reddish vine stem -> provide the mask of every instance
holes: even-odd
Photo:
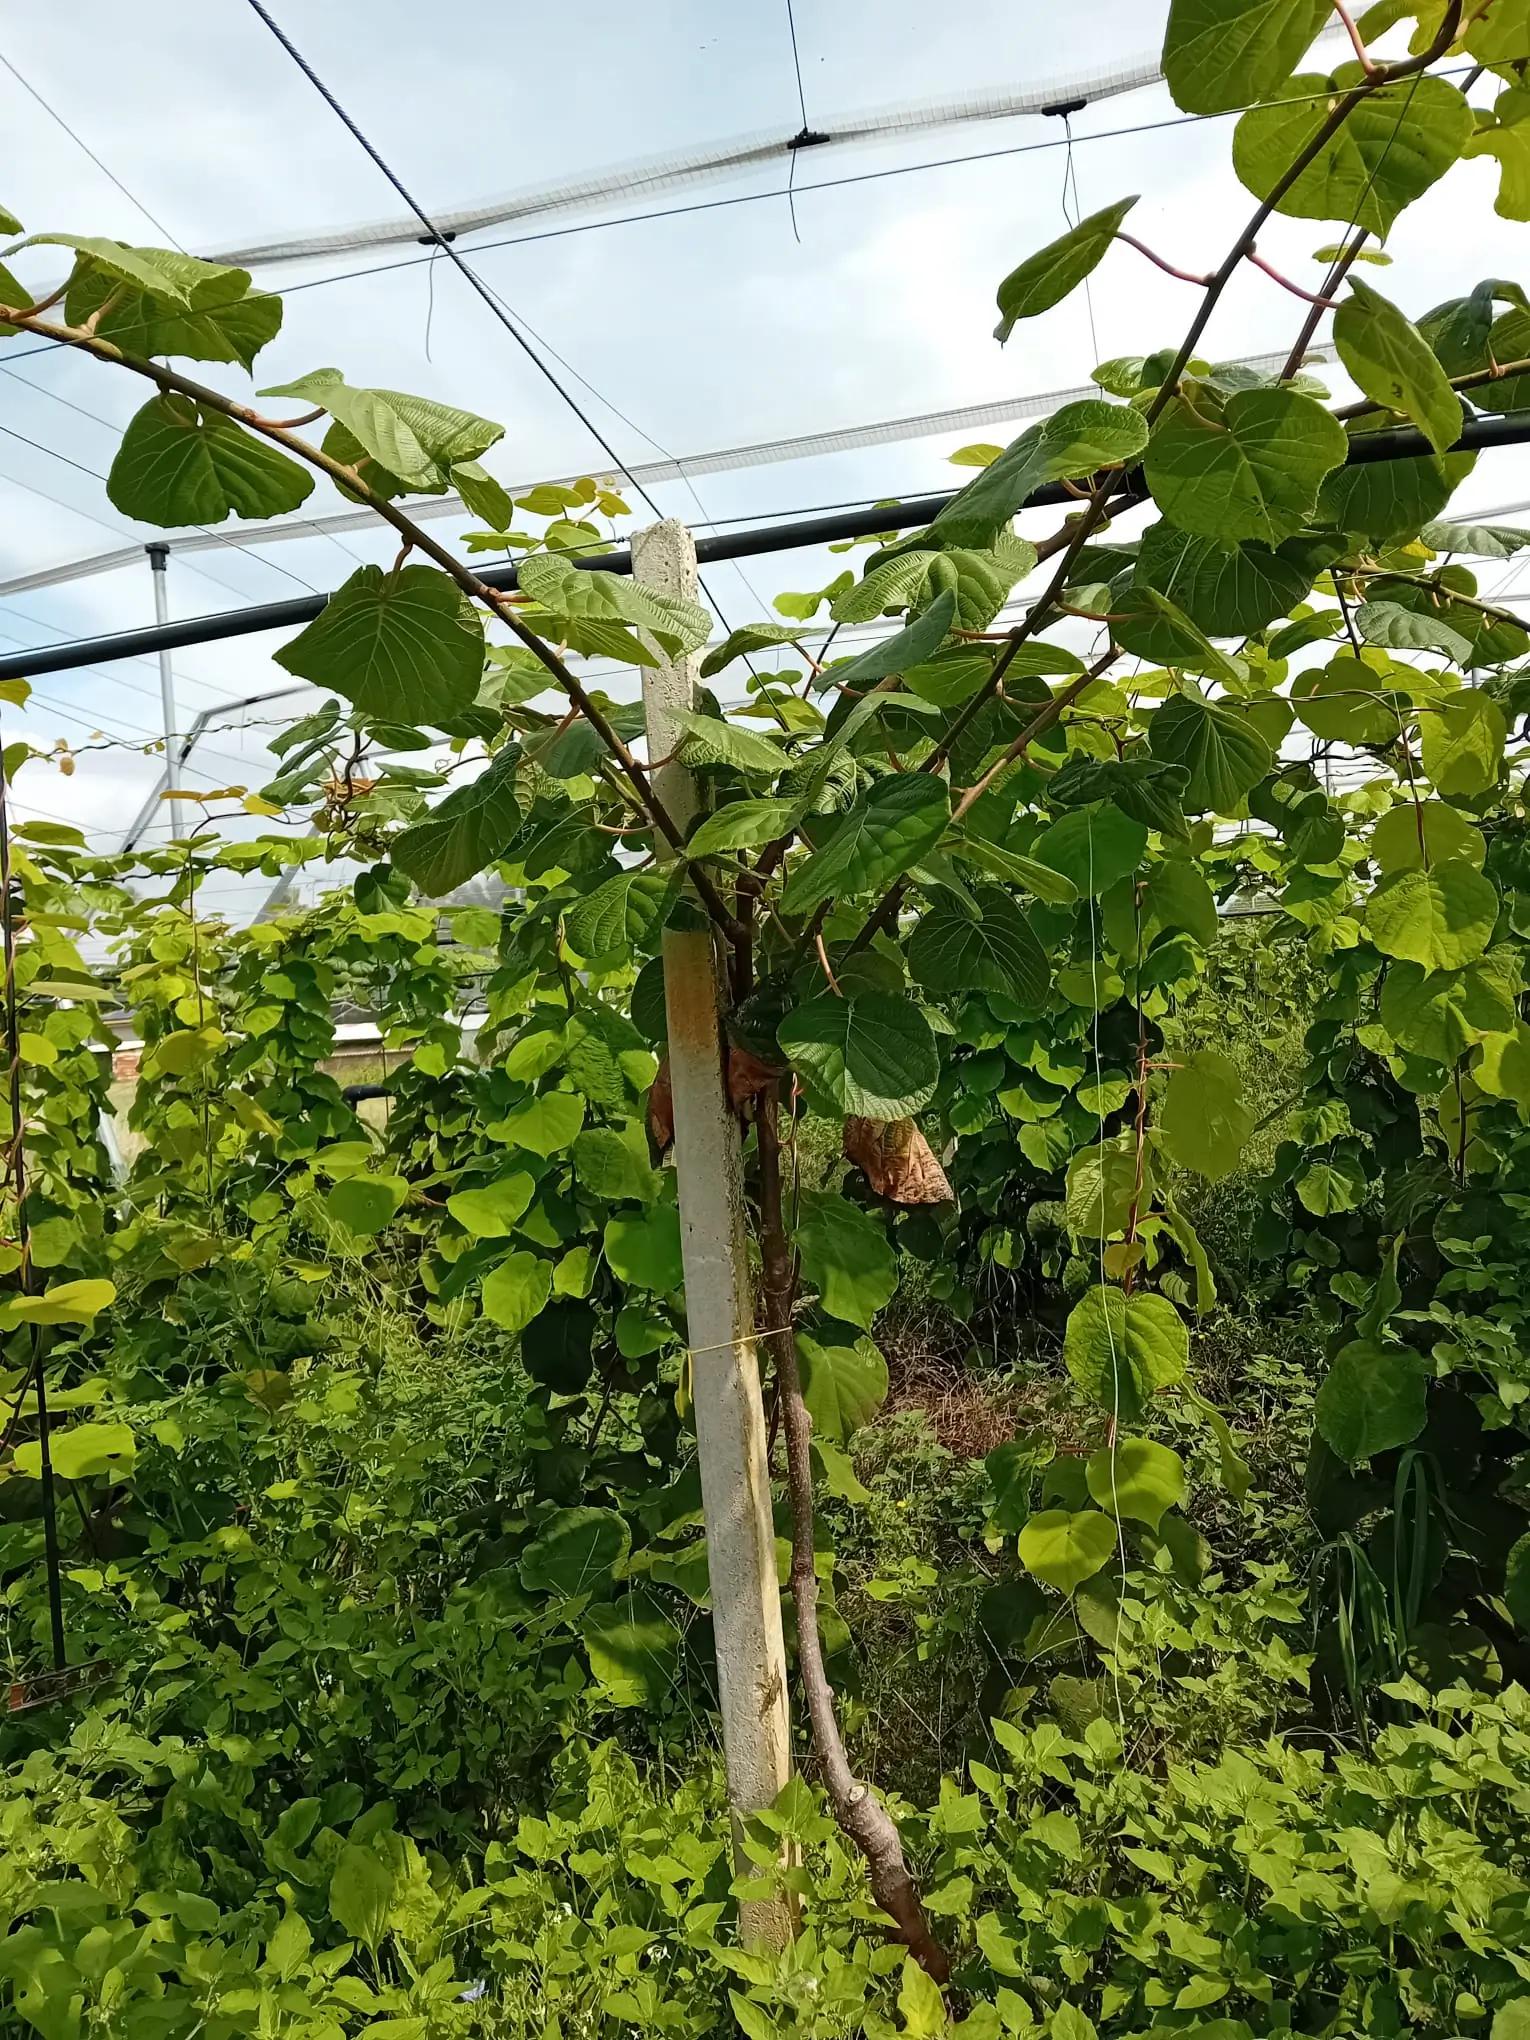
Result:
[[[1177,267],[1158,254],[1148,245],[1133,235],[1117,229],[1115,238],[1136,250],[1161,270],[1175,278],[1203,288],[1209,288],[1213,279],[1209,274],[1199,274]]]
[[[1293,295],[1305,301],[1320,312],[1335,309],[1335,301],[1330,297],[1313,292],[1285,275],[1252,247],[1246,252],[1246,259],[1255,267]]]
[[[470,597],[494,613],[530,650],[612,753],[655,823],[675,849],[684,851],[684,834],[656,794],[645,769],[559,655],[517,615],[514,603],[484,582],[393,503],[374,494],[360,474],[283,426],[199,383],[153,361],[132,354],[86,330],[40,319],[27,309],[0,307],[0,320],[121,367],[261,434],[367,503],[409,546],[425,554]],[[741,928],[707,871],[692,863],[689,875],[712,920],[733,941]]]
[[[785,1441],[792,1534],[790,1584],[797,1621],[798,1664],[819,1772],[838,1825],[863,1854],[873,1897],[896,1926],[898,1937],[937,1984],[949,1979],[949,1959],[930,1931],[917,1887],[907,1867],[897,1826],[870,1787],[854,1775],[839,1729],[833,1690],[825,1669],[818,1618],[810,1416],[803,1397],[792,1319],[795,1285],[791,1252],[784,1224],[778,1123],[779,1085],[772,1085],[762,1100],[757,1123],[764,1314],[769,1329],[760,1333],[775,1355],[779,1408]]]
[[[1344,0],[1332,0],[1333,9],[1346,31],[1358,61],[1369,76],[1376,68],[1357,26]]]

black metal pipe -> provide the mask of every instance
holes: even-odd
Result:
[[[300,625],[319,615],[327,597],[306,596],[29,650],[0,659],[0,680],[26,678]],[[957,491],[908,498],[892,504],[802,517],[699,538],[696,542],[697,561],[705,565],[917,527],[930,521]],[[1346,465],[1422,457],[1435,451],[1419,431],[1396,426],[1352,439]],[[1472,451],[1530,442],[1530,413],[1470,418],[1452,451]],[[629,548],[573,559],[575,567],[626,574],[632,572]],[[1050,484],[1028,496],[1025,508],[1064,505],[1078,499],[1060,484]],[[495,590],[511,591],[519,584],[514,563],[480,571],[478,578]]]

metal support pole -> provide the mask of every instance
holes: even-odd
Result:
[[[164,789],[172,792],[176,784],[176,711],[171,653],[168,647],[161,647],[158,656],[165,748]],[[169,551],[168,542],[150,542],[145,548],[151,565],[157,626],[162,629],[169,621],[167,574]],[[180,837],[182,819],[181,804],[173,799],[168,803],[171,838]]]
[[[668,1043],[692,1384],[729,1798],[736,1820],[772,1803],[791,1775],[785,1653],[743,1197],[740,1132],[724,1093],[719,960],[709,928],[666,930],[663,947]],[[685,525],[669,519],[633,535],[633,577],[657,591],[697,599],[696,547]],[[696,700],[695,660],[685,659],[642,669],[649,756],[671,759],[682,733],[675,716]],[[784,1947],[794,1928],[793,1908],[786,1902],[741,1905],[741,1931],[746,1942]],[[682,763],[669,762],[652,773],[656,792],[683,828],[701,804],[693,775]],[[736,1848],[741,1872],[750,1866]]]

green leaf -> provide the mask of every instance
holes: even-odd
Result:
[[[1495,787],[1503,767],[1507,728],[1502,708],[1490,696],[1474,690],[1466,690],[1430,706],[1420,719],[1420,753],[1424,772],[1440,796],[1470,798]]]
[[[1398,735],[1407,698],[1394,687],[1388,688],[1384,674],[1350,654],[1338,654],[1323,668],[1311,668],[1294,678],[1289,698],[1300,722],[1323,741],[1358,745],[1390,743]]]
[[[1135,959],[1139,944],[1145,953],[1161,932],[1183,930],[1204,948],[1211,948],[1217,933],[1216,905],[1208,881],[1197,864],[1188,857],[1172,857],[1150,866],[1133,903],[1126,886],[1106,901],[1105,927],[1123,959]],[[1117,920],[1111,909],[1117,899],[1130,910]]]
[[[1388,878],[1376,887],[1367,905],[1366,922],[1370,938],[1383,955],[1417,963],[1428,971],[1457,970],[1482,954],[1491,938],[1498,913],[1498,895],[1492,883],[1466,859],[1450,859],[1429,868],[1404,871]]]
[[[612,1706],[655,1708],[675,1691],[678,1679],[680,1631],[653,1597],[629,1591],[618,1601],[591,1606],[582,1619],[581,1632],[594,1682]]]
[[[507,532],[513,519],[514,506],[508,493],[477,461],[472,459],[453,462],[449,470],[449,478],[465,506],[497,532]]]
[[[789,644],[796,647],[804,633],[801,625],[786,625],[764,622],[731,629],[723,644],[709,651],[699,667],[702,679],[710,678],[722,671],[736,659],[754,652]]]
[[[1386,600],[1373,600],[1360,605],[1352,614],[1361,636],[1370,644],[1389,649],[1438,651],[1454,663],[1463,664],[1471,657],[1472,645],[1468,638],[1435,615]]]
[[[653,1060],[641,1035],[627,1018],[610,1005],[586,1003],[567,1024],[565,1072],[572,1087],[591,1103],[613,1111],[627,1111],[632,1091],[646,1089],[653,1075]]]
[[[1530,1632],[1530,1533],[1513,1544],[1507,1556],[1504,1597],[1512,1618],[1521,1630]],[[1530,1994],[1503,2006],[1495,2016],[1492,2040],[1530,2040]]]
[[[876,1416],[887,1394],[888,1376],[885,1360],[871,1338],[862,1336],[850,1344],[830,1344],[806,1332],[798,1332],[797,1342],[804,1397],[815,1431],[832,1441],[843,1441]]]
[[[1331,14],[1326,0],[1172,0],[1162,53],[1163,74],[1176,104],[1187,113],[1212,114],[1239,109],[1278,90]]]
[[[1147,1523],[1156,1530],[1165,1512],[1184,1503],[1188,1490],[1184,1464],[1178,1453],[1151,1440],[1128,1438],[1094,1452],[1085,1469],[1089,1493],[1095,1502],[1113,1515]]]
[[[585,1099],[568,1091],[549,1091],[522,1101],[510,1109],[503,1118],[484,1127],[488,1138],[548,1158],[570,1146],[582,1127],[585,1114]]]
[[[191,310],[229,302],[232,297],[250,289],[249,272],[170,250],[139,247],[99,237],[80,237],[59,232],[31,235],[22,246],[61,246],[73,249],[84,264],[153,297]]]
[[[1138,656],[1231,684],[1241,684],[1246,678],[1246,666],[1215,648],[1201,627],[1173,600],[1145,582],[1140,573],[1116,599],[1115,634],[1122,647]],[[1210,542],[1191,539],[1187,542],[1206,544]]]
[[[1138,869],[1147,846],[1148,831],[1142,820],[1134,820],[1115,805],[1102,803],[1071,809],[1045,829],[1033,847],[1037,860],[1067,877],[1082,897],[1098,896]]]
[[[107,493],[113,505],[128,517],[164,527],[218,524],[230,516],[266,519],[297,508],[312,492],[313,475],[280,451],[215,411],[203,409],[180,394],[168,393],[153,398],[131,419],[107,477]]]
[[[860,802],[833,823],[817,847],[791,870],[780,901],[783,913],[805,916],[830,897],[841,900],[883,890],[919,862],[938,841],[949,820],[949,788],[936,774],[910,772],[892,775],[877,782]]]
[[[1046,996],[1050,976],[1046,954],[1016,903],[999,887],[984,885],[973,888],[980,916],[974,920],[944,898],[926,910],[915,928],[908,947],[909,968],[916,980],[941,996],[964,995],[975,990],[1002,994],[1022,1005],[1040,1008]]]
[[[760,847],[787,833],[793,825],[799,811],[796,803],[787,799],[752,798],[734,801],[703,819],[688,841],[687,853],[694,858]]]
[[[730,769],[748,775],[775,779],[790,761],[777,742],[761,734],[744,730],[720,717],[689,710],[679,710],[674,718],[683,732],[678,748],[680,760],[693,767]]]
[[[1473,558],[1501,560],[1510,558],[1530,545],[1530,531],[1521,528],[1473,521],[1434,522],[1424,525],[1419,534],[1421,541],[1434,552]]]
[[[631,1201],[652,1205],[659,1194],[660,1178],[642,1151],[642,1131],[633,1125],[627,1135],[607,1127],[589,1128],[579,1134],[573,1145],[572,1159],[576,1179],[600,1202],[610,1204]]]
[[[77,1279],[55,1284],[39,1295],[13,1295],[0,1302],[0,1326],[7,1328],[19,1323],[46,1325],[71,1324],[90,1325],[98,1315],[114,1303],[116,1296],[115,1284],[105,1279]]]
[[[939,1077],[939,1055],[928,1019],[914,1002],[880,993],[867,993],[851,1000],[824,994],[795,1009],[777,1027],[777,1042],[802,1076],[812,1103],[830,1116],[861,1116],[885,1121],[909,1117],[929,1101]]]
[[[1365,227],[1384,240],[1401,211],[1428,190],[1461,155],[1474,128],[1470,109],[1455,85],[1424,75],[1384,85],[1366,95],[1277,202],[1276,212],[1301,218],[1338,221]],[[1328,120],[1336,87],[1347,91],[1363,79],[1358,64],[1348,64],[1331,74],[1303,73],[1288,78],[1265,103],[1243,114],[1233,134],[1233,164],[1238,177],[1257,198],[1267,199]]]
[[[554,1593],[566,1596],[593,1591],[609,1584],[621,1571],[630,1550],[630,1535],[626,1521],[617,1511],[592,1507],[562,1509],[551,1516],[523,1553],[519,1565],[521,1583],[528,1592]]]
[[[427,896],[439,898],[453,891],[501,856],[508,848],[521,820],[515,781],[522,761],[514,745],[496,752],[484,771],[469,783],[456,787],[427,815],[394,838],[390,850],[391,859]]]
[[[680,1289],[684,1279],[679,1212],[674,1205],[658,1205],[641,1214],[613,1216],[605,1225],[603,1239],[606,1258],[613,1272],[624,1284],[667,1295]]]
[[[1308,1165],[1295,1180],[1297,1195],[1304,1208],[1315,1216],[1326,1217],[1358,1208],[1364,1197],[1367,1186],[1358,1166],[1351,1158],[1338,1162],[1317,1161]]]
[[[1487,1036],[1482,1041],[1480,1054],[1473,1065],[1471,1075],[1478,1088],[1490,1096],[1511,1099],[1520,1107],[1530,1106],[1530,1029],[1519,1020],[1512,1031]]]
[[[1124,1294],[1121,1290],[1098,1284],[1086,1291],[1070,1312],[1064,1336],[1064,1361],[1073,1380],[1122,1421],[1136,1421],[1151,1395],[1184,1379],[1188,1364],[1188,1335],[1183,1321],[1167,1298],[1149,1293]]]
[[[711,614],[700,604],[653,590],[627,577],[603,570],[578,569],[565,557],[555,554],[535,554],[524,557],[518,565],[518,588],[557,617],[576,621],[625,623],[646,631],[672,655],[692,652],[705,644],[711,630]]]
[[[1265,628],[1299,603],[1311,588],[1312,575],[1280,553],[1251,542],[1228,548],[1214,539],[1186,532],[1167,519],[1150,526],[1139,545],[1132,588],[1152,588],[1175,604],[1197,629],[1214,637],[1244,636]],[[1151,617],[1123,626],[1139,656],[1181,663],[1179,642]]]
[[[1182,797],[1187,812],[1235,813],[1246,794],[1273,768],[1272,748],[1247,716],[1232,707],[1180,692],[1169,699],[1154,713],[1149,729],[1149,750],[1155,758],[1186,767],[1190,776]]]
[[[503,436],[503,427],[476,415],[412,395],[386,389],[351,388],[336,369],[320,369],[287,384],[261,391],[264,396],[289,396],[327,411],[371,461],[407,488],[438,493],[446,490],[452,465],[475,461]]]
[[[653,946],[674,891],[669,875],[651,870],[622,870],[574,902],[564,918],[568,943],[586,962],[617,957],[625,960]]]
[[[943,643],[951,627],[955,611],[955,595],[949,591],[939,595],[917,619],[873,646],[846,665],[836,665],[832,672],[833,685],[841,689],[847,686],[862,689],[891,675],[905,673],[931,658]]]
[[[867,1211],[833,1190],[803,1192],[794,1240],[806,1283],[819,1292],[825,1313],[840,1321],[870,1331],[878,1312],[890,1301],[897,1287],[896,1258],[883,1226]]]
[[[447,1208],[452,1217],[468,1232],[479,1238],[502,1237],[511,1233],[530,1205],[536,1187],[533,1178],[525,1172],[517,1171],[497,1178],[488,1183],[454,1193],[447,1200]]]
[[[1239,1166],[1254,1126],[1255,1115],[1242,1097],[1242,1079],[1235,1064],[1215,1050],[1203,1049],[1184,1056],[1169,1080],[1158,1121],[1159,1132],[1174,1162],[1218,1182]]]
[[[551,1291],[552,1263],[529,1251],[520,1250],[512,1253],[494,1267],[483,1280],[481,1291],[481,1308],[484,1316],[507,1332],[520,1333],[536,1318],[546,1304]]]
[[[581,1300],[560,1298],[548,1303],[522,1331],[519,1359],[531,1381],[560,1395],[576,1395],[588,1382],[593,1366],[592,1347],[598,1321],[593,1307]]]
[[[1113,1139],[1100,1142],[1080,1150],[1068,1163],[1063,1210],[1069,1231],[1080,1244],[1094,1243],[1097,1247],[1113,1235],[1126,1230],[1133,1207],[1153,1193],[1152,1149],[1145,1145],[1139,1157],[1137,1138],[1130,1130]],[[1131,1088],[1123,1085],[1122,1104]]]
[[[1459,810],[1440,801],[1403,799],[1379,817],[1371,833],[1370,856],[1383,873],[1414,869],[1460,856],[1481,867],[1487,848],[1482,834]]]
[[[930,550],[915,548],[896,552],[872,565],[860,579],[844,589],[832,600],[830,612],[834,622],[843,625],[867,624],[886,613],[906,608],[924,584],[934,552]]]
[[[937,515],[930,528],[931,535],[953,544],[981,547],[993,543],[1034,490],[1055,480],[1078,478],[1137,459],[1148,444],[1148,428],[1138,410],[1099,399],[1084,399],[1063,406],[1049,418],[1027,428],[993,464],[976,476]]]
[[[434,567],[408,566],[393,572],[364,565],[330,597],[319,617],[273,656],[286,670],[321,687],[334,689],[368,713],[405,726],[456,716],[473,703],[483,673],[484,647],[480,617],[449,576]]]
[[[1093,272],[1106,253],[1123,221],[1137,201],[1135,194],[1091,215],[1021,263],[1000,283],[996,300],[1001,317],[994,336],[1003,344],[1019,321],[1036,316],[1061,302]]]
[[[1318,1433],[1337,1456],[1353,1467],[1381,1453],[1410,1443],[1422,1431],[1426,1418],[1428,1366],[1423,1357],[1412,1349],[1362,1340],[1349,1343],[1337,1353],[1316,1395],[1314,1410]]]
[[[87,1421],[53,1433],[50,1439],[50,1458],[54,1472],[64,1480],[81,1480],[105,1474],[119,1475],[130,1471],[135,1461],[137,1440],[131,1428],[122,1422]],[[16,1472],[33,1478],[40,1478],[42,1457],[40,1441],[30,1441],[15,1447],[12,1463]]]
[[[1067,1594],[1101,1570],[1117,1554],[1118,1528],[1108,1517],[1094,1510],[1071,1511],[1055,1509],[1033,1514],[1020,1533],[1017,1550],[1022,1565],[1043,1582]]]
[[[901,1968],[898,2005],[905,2040],[931,2040],[948,2032],[949,2023],[940,1986],[925,1970],[911,1953],[905,1953]],[[970,1878],[966,1888],[972,1888]]]
[[[205,290],[195,311],[137,290],[127,290],[103,271],[86,268],[72,278],[65,304],[68,323],[78,326],[95,317],[97,336],[141,357],[179,357],[201,361],[237,362],[250,371],[255,357],[282,327],[283,300],[273,293],[249,292],[249,276],[241,270],[228,271],[222,291]]]
[[[1277,388],[1238,392],[1227,401],[1219,418],[1206,415],[1183,397],[1172,398],[1153,432],[1144,461],[1144,473],[1159,508],[1182,528],[1217,540],[1223,546],[1248,538],[1276,545],[1311,521],[1324,477],[1345,460],[1348,441],[1341,425],[1313,399]]]
[[[1340,303],[1333,320],[1333,339],[1342,363],[1363,393],[1381,406],[1411,418],[1438,453],[1444,453],[1461,436],[1463,408],[1432,348],[1395,304],[1354,276],[1349,277],[1350,295]]]
[[[335,1225],[356,1236],[371,1236],[383,1230],[391,1221],[406,1199],[410,1186],[399,1177],[359,1174],[335,1183],[324,1198],[326,1214]]]
[[[1415,962],[1394,962],[1386,973],[1380,1004],[1381,1023],[1399,1047],[1450,1067],[1485,1034],[1511,1034],[1517,1023],[1518,970],[1498,967],[1506,952],[1497,949],[1464,970],[1428,972]]]
[[[945,848],[960,860],[1021,887],[1043,903],[1066,907],[1077,903],[1080,891],[1067,876],[1034,858],[1011,851],[978,835],[957,830],[946,837]]]
[[[1457,486],[1470,474],[1477,458],[1474,454],[1429,455],[1414,459],[1357,463],[1335,471],[1325,482],[1319,506],[1322,517],[1346,532],[1362,533],[1381,545],[1408,539],[1445,507]],[[1371,415],[1378,425],[1384,422],[1379,413]]]
[[[1186,1382],[1183,1389],[1189,1403],[1205,1420],[1213,1433],[1217,1446],[1223,1484],[1236,1503],[1242,1503],[1248,1493],[1252,1477],[1249,1465],[1238,1453],[1231,1429],[1223,1412]]]
[[[391,1864],[385,1861],[380,1847],[347,1841],[340,1850],[331,1873],[328,1901],[330,1915],[350,1938],[361,1943],[373,1954],[377,1951],[389,1927],[394,1878]]]

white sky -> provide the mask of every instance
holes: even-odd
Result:
[[[479,271],[624,417],[577,385],[576,394],[629,463],[1083,383],[1095,360],[1177,342],[1194,308],[1194,292],[1117,247],[1084,293],[1022,328],[1002,353],[991,338],[998,278],[1062,228],[1063,149],[1053,147],[798,194],[799,245],[784,200],[770,199],[474,252],[494,228],[458,243]],[[496,12],[454,0],[274,0],[276,17],[427,209],[445,210],[640,159],[800,123],[784,0],[721,7],[713,0]],[[66,9],[12,9],[4,55],[180,244],[195,251],[396,216],[404,208],[243,0],[165,0],[148,12],[104,0],[73,0]],[[397,249],[259,273],[263,284],[303,284],[256,372],[261,385],[334,364],[352,381],[414,390],[503,420],[507,436],[486,463],[506,482],[611,465],[447,262],[339,281],[337,273],[420,252]],[[796,0],[808,119],[824,126],[854,110],[1074,75],[1149,57],[1160,39],[1166,1],[1086,0],[1046,7],[987,0]],[[0,362],[0,580],[153,536],[112,509],[100,480],[144,388],[91,362],[11,341]],[[1074,118],[1076,178],[1084,212],[1140,190],[1131,228],[1184,267],[1212,267],[1252,207],[1229,167],[1231,119],[1176,124],[1110,140],[1089,136],[1178,118],[1163,87],[1101,101]],[[1524,229],[1494,215],[1495,167],[1464,165],[1399,221],[1389,271],[1366,274],[1414,316],[1485,277],[1524,275]],[[667,515],[729,519],[954,485],[947,457],[960,435],[715,476],[654,491]],[[3,200],[32,231],[60,229],[162,244],[158,231],[3,68],[0,111],[9,143]],[[191,616],[338,584],[360,558],[391,558],[392,542],[353,535],[171,560],[172,613]],[[157,669],[141,663],[44,677],[25,718],[9,713],[7,732],[85,742],[95,724],[143,742],[158,728]],[[0,601],[4,651],[148,623],[153,616],[148,564]],[[92,751],[69,780],[29,766],[19,805],[76,821],[106,848],[152,786],[159,763],[127,751]],[[1035,116],[802,155],[798,184],[1061,139],[1057,121]],[[176,655],[181,727],[214,702],[287,682],[256,637]],[[1250,269],[1219,307],[1206,350],[1222,359],[1289,345],[1304,308]],[[778,588],[821,585],[841,562],[798,553],[708,573],[730,623],[760,617]],[[270,774],[259,731],[209,736],[193,784],[258,783]],[[1530,451],[1484,454],[1455,509],[1492,507],[1530,496]],[[779,187],[776,168],[576,217],[578,224]],[[1277,220],[1260,245],[1287,272],[1315,284],[1324,225]],[[50,280],[58,268],[39,250],[24,277]],[[306,512],[342,507],[322,484]]]

